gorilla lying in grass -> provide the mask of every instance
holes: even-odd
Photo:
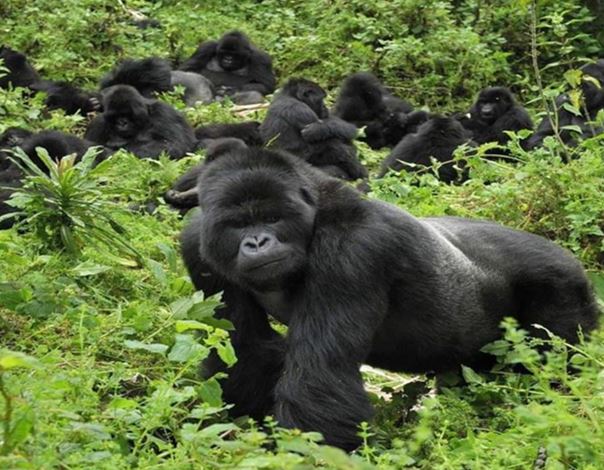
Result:
[[[490,222],[450,217],[416,218],[392,205],[363,198],[357,191],[293,156],[259,148],[246,148],[241,142],[219,147],[199,172],[199,202],[203,212],[183,231],[183,257],[195,286],[209,295],[223,290],[225,307],[218,313],[236,326],[230,337],[238,358],[222,386],[226,400],[235,404],[234,413],[258,417],[273,412],[281,425],[322,432],[327,443],[349,450],[360,444],[356,425],[371,418],[372,410],[358,367],[363,363],[395,371],[418,372],[451,370],[462,364],[480,368],[488,363],[479,348],[501,336],[499,325],[504,316],[515,316],[522,327],[537,335],[536,322],[569,341],[577,341],[577,330],[590,331],[596,326],[596,305],[582,266],[561,248],[538,236],[506,228]],[[216,355],[203,364],[208,376],[224,369]],[[268,314],[289,326],[286,338],[271,328]]]

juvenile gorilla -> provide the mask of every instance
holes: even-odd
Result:
[[[399,171],[404,168],[409,171],[420,170],[415,165],[426,166],[432,166],[431,157],[442,163],[438,170],[439,179],[448,183],[465,179],[465,175],[458,173],[452,160],[455,149],[465,143],[473,144],[470,140],[470,135],[456,119],[445,117],[434,117],[420,126],[417,133],[408,135],[399,142],[383,163],[379,177],[383,177],[389,170]]]
[[[236,103],[247,104],[262,102],[264,96],[275,91],[276,81],[272,66],[272,59],[267,53],[256,48],[242,32],[234,31],[226,34],[218,41],[208,41],[201,44],[192,56],[180,66],[181,70],[200,73],[211,81],[216,88],[218,95],[225,96],[231,96]]]
[[[527,111],[515,101],[514,97],[508,89],[503,87],[490,87],[481,91],[470,111],[470,118],[461,122],[465,128],[471,131],[473,140],[479,145],[488,142],[495,142],[504,146],[510,138],[504,132],[511,131],[517,132],[523,129],[533,129],[533,123]]]
[[[265,119],[260,128],[260,133],[266,145],[288,151],[296,155],[333,176],[353,180],[367,177],[367,171],[359,161],[352,141],[356,135],[357,131],[355,126],[337,117],[329,117],[328,111],[324,103],[326,93],[320,86],[309,80],[297,78],[288,81],[270,105]]]
[[[540,324],[569,341],[577,341],[577,328],[587,332],[596,327],[596,305],[582,266],[565,251],[541,237],[482,221],[449,217],[417,219],[394,206],[379,201],[364,199],[353,188],[320,172],[292,155],[238,145],[221,149],[222,154],[201,169],[198,188],[201,213],[182,233],[183,258],[196,288],[210,294],[223,290],[225,307],[218,313],[236,326],[230,337],[238,358],[222,385],[226,400],[235,404],[234,413],[258,417],[273,412],[281,425],[321,432],[328,443],[349,450],[360,444],[356,426],[373,415],[358,366],[365,363],[395,371],[417,372],[450,370],[461,364],[477,367],[487,362],[479,348],[501,336],[499,325],[504,316],[514,315],[522,327],[539,334],[532,324]],[[287,336],[282,338],[270,325],[268,314],[289,326]],[[215,355],[203,364],[208,375],[224,369]]]
[[[182,115],[169,105],[154,99],[144,98],[133,86],[123,85],[115,85],[106,90],[103,99],[103,113],[94,118],[89,125],[85,135],[86,139],[113,150],[126,149],[141,158],[156,158],[163,152],[176,159],[180,158],[193,149],[196,141],[193,130]]]
[[[576,145],[578,134],[573,128],[579,128],[581,137],[586,138],[601,134],[604,130],[601,126],[592,124],[599,112],[604,109],[604,59],[600,59],[596,63],[584,65],[581,70],[588,79],[583,81],[581,85],[584,105],[579,116],[563,107],[571,101],[568,95],[560,95],[556,100],[556,115],[554,119],[563,142],[569,145]],[[525,144],[526,149],[530,150],[541,146],[545,138],[555,134],[550,118],[545,116],[534,133]],[[599,86],[594,83],[589,79],[594,79],[598,82]]]
[[[187,106],[193,106],[199,102],[206,104],[212,101],[214,97],[214,87],[210,81],[201,75],[194,72],[172,71],[170,64],[165,60],[155,57],[137,60],[129,59],[125,60],[113,70],[104,76],[100,83],[102,89],[121,84],[131,86],[137,89],[144,97],[153,98],[155,94],[170,91],[178,84],[185,88],[184,100]]]
[[[373,74],[366,72],[358,72],[347,77],[343,84],[335,105],[333,114],[348,122],[355,124],[358,128],[366,127],[364,139],[371,148],[377,149],[386,146],[395,146],[408,131],[405,116],[413,111],[413,107],[405,101],[392,95],[386,89]]]

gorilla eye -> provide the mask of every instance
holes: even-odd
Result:
[[[282,219],[278,216],[276,215],[269,215],[265,217],[264,216],[263,221],[266,223],[270,224],[279,222]]]

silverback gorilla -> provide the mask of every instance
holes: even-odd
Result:
[[[354,189],[293,156],[264,149],[243,147],[240,142],[232,146],[224,146],[200,172],[198,191],[202,213],[182,232],[183,257],[196,288],[210,294],[223,290],[225,306],[219,313],[235,325],[231,338],[238,360],[223,383],[224,399],[235,404],[234,413],[259,417],[273,412],[281,425],[322,432],[327,443],[349,450],[360,444],[356,425],[372,416],[372,408],[365,392],[359,367],[363,363],[396,371],[417,372],[450,370],[461,364],[478,367],[487,360],[478,350],[501,335],[499,324],[505,315],[514,315],[522,326],[536,335],[535,322],[569,341],[577,341],[577,330],[590,331],[596,326],[597,308],[582,266],[569,254],[544,238],[483,221],[450,217],[416,218],[391,204],[365,199]],[[224,369],[215,355],[204,362],[205,373],[210,375]],[[270,327],[268,314],[289,326],[286,338]]]
[[[263,96],[272,93],[275,89],[276,81],[272,66],[272,59],[267,53],[255,47],[245,35],[238,31],[232,31],[222,36],[219,41],[207,41],[201,44],[191,57],[180,66],[181,70],[199,73],[209,79],[216,88],[217,94],[221,96],[231,96],[237,104],[249,104],[262,102]]]

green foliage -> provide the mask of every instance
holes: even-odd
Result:
[[[498,363],[489,375],[465,367],[450,377],[410,377],[369,368],[362,369],[377,413],[373,423],[361,425],[362,446],[352,455],[321,445],[318,434],[280,429],[270,417],[264,423],[229,418],[217,377],[200,378],[198,362],[214,352],[229,366],[237,360],[227,337],[231,324],[212,315],[221,302],[219,297],[205,298],[193,289],[180,259],[178,236],[187,220],[166,207],[161,196],[178,176],[204,157],[196,154],[181,160],[140,160],[126,152],[119,152],[94,168],[92,152],[77,164],[71,156],[56,163],[40,154],[50,174],[42,173],[22,154],[15,157],[30,177],[13,202],[25,218],[19,229],[0,231],[0,336],[4,350],[0,351],[0,468],[166,468],[364,469],[539,468],[596,470],[604,459],[604,376],[604,334],[601,329],[588,341],[572,347],[557,338],[531,339],[511,321],[503,322],[504,338],[484,348]],[[537,112],[541,106],[531,64],[528,0],[408,0],[295,2],[290,0],[223,2],[171,2],[82,0],[78,2],[7,0],[0,3],[0,41],[27,53],[46,78],[71,79],[90,89],[120,58],[160,55],[177,61],[189,55],[199,42],[238,27],[273,55],[280,79],[302,74],[334,90],[344,76],[355,70],[372,69],[403,97],[439,111],[466,109],[480,87],[508,83]],[[369,196],[389,201],[418,216],[445,214],[489,219],[542,235],[571,250],[586,266],[604,308],[604,149],[601,136],[567,149],[549,137],[543,149],[526,153],[515,135],[503,160],[497,147],[487,143],[473,155],[458,154],[455,161],[469,170],[472,179],[461,185],[444,185],[435,178],[433,169],[417,173],[401,172],[372,183]],[[593,23],[582,1],[538,1],[537,39],[547,100],[568,91],[574,111],[581,110],[581,96],[575,92],[584,78],[575,70],[585,58],[597,56],[602,44],[585,32]],[[0,132],[11,126],[63,130],[81,135],[87,119],[44,110],[42,93],[32,98],[22,89],[0,90]],[[177,89],[160,97],[182,110],[193,125],[263,118],[264,110],[245,117],[235,116],[227,103],[185,109]],[[375,173],[385,155],[358,143],[363,162]],[[131,22],[140,13],[161,21],[162,29],[138,30]]]
[[[117,223],[110,213],[110,203],[103,199],[103,192],[97,187],[97,181],[93,178],[95,161],[100,150],[93,148],[86,152],[81,161],[77,164],[75,154],[64,157],[58,163],[52,160],[45,149],[37,149],[38,157],[47,170],[47,174],[19,148],[16,152],[13,161],[26,176],[24,186],[13,194],[10,204],[22,210],[1,218],[24,216],[23,220],[18,223],[35,233],[38,239],[49,249],[64,249],[73,254],[79,254],[82,246],[96,242],[101,242],[119,251],[126,252],[140,259],[140,255],[126,241],[124,228]]]

